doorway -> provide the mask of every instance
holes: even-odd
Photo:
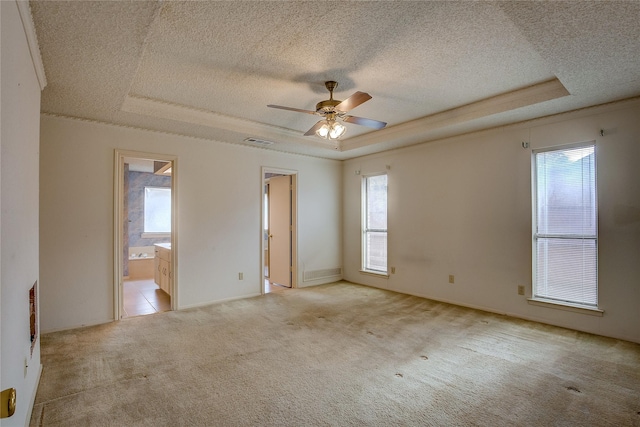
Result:
[[[115,263],[114,298],[114,318],[119,319],[155,313],[175,309],[177,296],[176,273],[176,197],[176,157],[147,153],[116,151],[115,221],[114,254]]]
[[[263,214],[262,223],[262,254],[263,285],[262,294],[297,287],[297,185],[297,172],[288,170],[263,168],[263,177],[262,181],[263,195],[262,210]]]

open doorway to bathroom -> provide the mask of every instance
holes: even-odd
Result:
[[[176,171],[175,158],[149,153],[117,152],[116,165],[118,179],[116,201],[117,208],[115,215],[118,223],[116,229],[116,268],[115,313],[116,319],[150,314],[171,310],[175,305],[176,286],[175,279],[176,264],[175,227],[175,183]]]

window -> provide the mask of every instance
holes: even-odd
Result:
[[[575,305],[596,308],[598,303],[597,294],[597,210],[596,187],[596,158],[595,145],[593,144],[535,152],[534,157],[535,188],[534,195],[534,273],[533,298],[569,305]]]
[[[365,177],[363,181],[363,194],[364,198],[363,221],[363,270],[369,272],[381,274],[387,274],[387,174]]]
[[[144,233],[166,234],[171,232],[171,188],[165,187],[145,187],[144,192]]]

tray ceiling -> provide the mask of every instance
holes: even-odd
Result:
[[[255,145],[244,140],[250,138],[274,142],[265,148],[329,158],[343,159],[638,96],[640,89],[640,2],[454,2],[359,2],[186,2],[100,1],[84,2],[30,1],[48,84],[42,94],[42,113],[99,121],[232,143]],[[266,107],[269,103],[313,110],[316,103],[329,97],[323,82],[337,80],[336,99],[345,99],[357,90],[369,93],[374,98],[349,112],[354,115],[388,122],[387,128],[377,131],[347,123],[347,133],[337,144],[302,135],[320,118]]]

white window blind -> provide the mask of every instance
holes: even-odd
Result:
[[[387,274],[387,175],[377,175],[364,178],[364,185],[363,187],[365,200],[364,213],[364,228],[363,251],[364,255],[363,270]]]
[[[596,186],[596,156],[594,143],[577,147],[550,150],[535,153],[535,190],[534,276],[533,298],[548,299],[563,303],[597,307],[597,209]]]

